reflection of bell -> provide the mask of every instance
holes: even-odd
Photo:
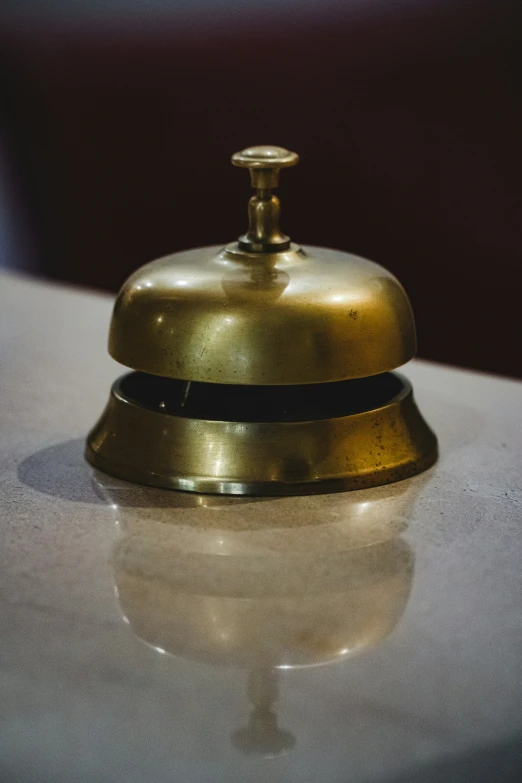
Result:
[[[366,493],[322,496],[323,519],[317,519],[316,498],[302,498],[312,505],[300,509],[301,524],[294,529],[291,519],[285,519],[285,505],[296,500],[290,498],[228,503],[206,505],[202,496],[181,496],[194,501],[177,507],[161,502],[178,494],[139,488],[139,498],[131,485],[106,484],[101,476],[103,494],[114,508],[121,534],[114,547],[112,561],[120,608],[137,636],[157,650],[214,665],[231,665],[249,672],[248,693],[252,708],[248,724],[233,734],[233,744],[242,751],[273,755],[291,749],[294,737],[276,724],[277,669],[302,668],[340,661],[370,651],[392,631],[402,615],[409,595],[413,570],[413,552],[397,534],[404,513],[411,500],[411,488],[385,496],[383,487],[373,505]],[[389,525],[383,522],[387,507]]]
[[[108,348],[115,359],[136,371],[115,382],[107,408],[88,438],[87,455],[92,464],[113,475],[140,483],[199,492],[230,494],[286,495],[360,488],[393,482],[427,469],[437,458],[436,439],[415,406],[409,381],[391,371],[414,357],[416,346],[414,322],[407,296],[397,280],[380,266],[345,252],[296,245],[279,230],[279,202],[271,190],[278,185],[279,169],[298,163],[297,155],[279,147],[253,147],[233,156],[233,164],[249,168],[256,193],[249,202],[249,231],[234,244],[177,253],[144,266],[125,283],[115,304]]]
[[[248,687],[249,697],[252,708],[247,726],[239,729],[232,734],[232,743],[237,749],[246,754],[253,754],[271,757],[280,755],[291,750],[295,744],[295,738],[291,732],[282,729],[278,726],[276,713],[273,709],[277,699],[277,671],[268,669],[261,669],[250,672]]]
[[[128,537],[119,541],[114,554],[115,576],[121,605],[136,634],[156,648],[211,663],[236,665],[244,668],[308,666],[342,659],[370,649],[391,631],[401,615],[408,595],[411,576],[411,552],[403,540],[398,539],[358,550],[315,556],[271,557],[216,555],[181,552],[171,547],[166,536],[161,536],[162,559],[151,540]],[[177,531],[171,533],[175,541]]]

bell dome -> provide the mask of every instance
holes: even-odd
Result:
[[[248,232],[235,243],[180,252],[149,263],[130,277],[121,290],[114,308],[108,349],[115,360],[134,370],[170,378],[220,384],[277,385],[326,383],[381,374],[399,367],[412,358],[417,350],[412,310],[402,286],[393,275],[379,265],[349,253],[323,248],[297,246],[279,231],[279,200],[272,194],[280,168],[296,164],[297,156],[280,147],[254,147],[233,156],[234,164],[249,167],[256,192],[249,205],[250,226]]]

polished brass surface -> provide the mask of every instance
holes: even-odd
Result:
[[[329,418],[325,412],[322,418],[299,420],[238,421],[198,418],[183,415],[183,398],[173,410],[178,413],[163,412],[162,401],[155,408],[133,400],[124,389],[132,383],[132,376],[126,376],[115,383],[107,408],[88,439],[87,457],[94,466],[125,479],[145,484],[198,492],[265,495],[282,495],[362,488],[393,482],[418,473],[434,463],[437,453],[436,439],[416,408],[409,382],[400,376],[393,376],[394,396],[374,409]]]
[[[233,155],[234,164],[250,168],[254,186],[259,190],[249,206],[250,229],[238,242],[176,253],[141,267],[124,285],[116,301],[110,330],[109,351],[115,360],[135,370],[177,379],[224,384],[276,385],[322,383],[374,375],[398,368],[414,356],[416,349],[414,320],[406,293],[393,275],[377,264],[348,253],[322,248],[296,246],[278,230],[279,203],[270,192],[277,182],[279,168],[296,164],[298,155],[276,147],[255,147]]]
[[[250,168],[252,186],[257,190],[256,195],[251,198],[249,204],[249,228],[246,234],[238,239],[240,249],[248,252],[265,253],[277,252],[290,249],[290,238],[280,232],[279,225],[280,204],[278,198],[272,194],[272,189],[278,185],[279,169],[295,165],[299,159],[296,153],[291,152],[283,148],[265,145],[247,149],[232,155],[232,163],[237,166]]]
[[[409,301],[397,278],[373,262],[337,250],[298,246],[279,230],[279,201],[273,193],[281,169],[297,164],[298,155],[283,148],[266,145],[248,148],[232,156],[233,165],[248,169],[256,192],[249,202],[249,229],[236,243],[179,252],[143,266],[123,285],[114,307],[109,338],[109,353],[120,363],[136,371],[115,383],[105,412],[87,439],[87,459],[96,467],[130,481],[193,492],[246,495],[279,495],[355,489],[393,482],[427,469],[437,458],[437,440],[416,408],[409,383],[390,372],[414,357],[416,346],[415,326]]]
[[[275,385],[321,383],[374,375],[397,368],[415,356],[416,346],[414,324],[409,301],[397,280],[379,265],[340,251],[307,247],[274,254],[243,253],[235,245],[225,248],[213,247],[177,253],[143,267],[125,283],[116,302],[110,331],[109,350],[115,360],[133,369],[170,378],[225,384]]]

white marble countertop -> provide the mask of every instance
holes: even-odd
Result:
[[[211,783],[313,783],[517,780],[522,769],[522,383],[421,362],[406,366],[420,408],[440,439],[441,461],[424,475],[386,488],[310,498],[216,500],[138,487],[94,474],[82,459],[83,439],[104,406],[112,380],[122,371],[105,353],[111,298],[7,275],[0,277],[0,508],[2,545],[0,549],[0,781],[28,783],[101,781]]]

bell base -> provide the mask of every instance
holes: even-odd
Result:
[[[335,492],[367,488],[399,481],[424,471],[436,461],[438,454],[436,437],[422,417],[414,401],[411,383],[403,375],[389,374],[395,382],[394,395],[378,407],[345,415],[301,421],[223,421],[176,415],[152,409],[125,395],[125,376],[114,383],[107,407],[87,439],[86,458],[96,468],[118,478],[145,485],[206,494],[280,496]]]

